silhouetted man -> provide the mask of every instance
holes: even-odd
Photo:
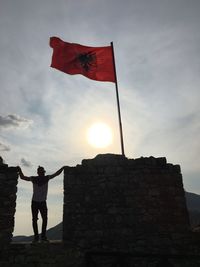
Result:
[[[47,215],[48,211],[46,202],[48,190],[48,184],[49,180],[59,175],[63,171],[64,167],[63,167],[53,174],[51,175],[46,175],[45,177],[45,170],[43,167],[39,166],[37,170],[37,172],[38,176],[33,176],[29,177],[25,176],[24,175],[20,167],[18,167],[18,171],[20,178],[27,181],[31,181],[33,184],[33,192],[31,208],[32,212],[32,223],[34,234],[34,238],[33,242],[39,242],[38,225],[37,223],[38,217],[39,210],[42,218],[42,226],[41,241],[48,241],[46,235],[47,221],[48,217]]]

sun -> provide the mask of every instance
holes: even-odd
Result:
[[[88,129],[87,133],[87,137],[88,143],[94,147],[99,148],[104,148],[110,145],[112,142],[113,137],[112,136],[112,131],[110,127],[107,124],[98,122],[99,123],[95,123]]]

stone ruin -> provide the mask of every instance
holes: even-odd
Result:
[[[0,253],[12,256],[10,266],[20,263],[26,264],[31,262],[29,255],[36,266],[69,266],[112,267],[116,266],[123,267],[143,266],[160,267],[168,266],[195,267],[200,266],[200,238],[198,233],[193,233],[190,228],[189,216],[187,210],[180,166],[167,163],[166,158],[143,157],[136,159],[129,159],[120,155],[106,154],[97,156],[93,159],[83,160],[81,165],[74,167],[65,167],[64,178],[63,232],[63,241],[58,245],[51,243],[45,246],[35,247],[31,244],[27,245],[10,244],[14,225],[14,221],[17,179],[16,168],[0,164],[0,208],[1,212],[0,225]],[[74,254],[74,262],[71,266],[69,259]],[[0,264],[6,263],[5,256]]]
[[[151,158],[128,159],[119,155],[107,155],[99,155],[95,158],[91,160],[83,160],[82,165],[66,168],[65,172],[64,187],[64,199],[63,238],[64,242],[70,242],[77,246],[91,250],[110,250],[133,251],[169,252],[178,235],[181,237],[190,231],[189,215],[187,210],[180,166],[167,163],[165,158]]]
[[[0,156],[0,249],[1,249],[6,246],[10,243],[12,239],[12,235],[14,228],[14,219],[16,204],[16,198],[17,188],[18,176],[17,171],[15,167],[8,167],[8,165],[3,163],[3,160]]]

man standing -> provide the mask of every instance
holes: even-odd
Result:
[[[33,192],[31,208],[32,212],[32,223],[34,234],[34,238],[33,242],[39,242],[38,225],[37,223],[38,217],[39,210],[42,218],[42,226],[41,241],[46,241],[48,242],[46,235],[47,221],[48,217],[47,215],[48,211],[46,202],[48,190],[48,184],[49,180],[59,175],[64,170],[64,166],[52,175],[45,175],[45,170],[43,167],[39,166],[37,170],[37,172],[38,176],[33,176],[29,177],[25,176],[24,175],[20,167],[18,167],[18,171],[20,178],[27,181],[31,181],[33,184]]]

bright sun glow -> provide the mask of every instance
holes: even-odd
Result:
[[[111,128],[107,125],[103,123],[94,123],[88,130],[87,135],[88,143],[97,148],[104,148],[108,146],[112,143],[112,133]]]

